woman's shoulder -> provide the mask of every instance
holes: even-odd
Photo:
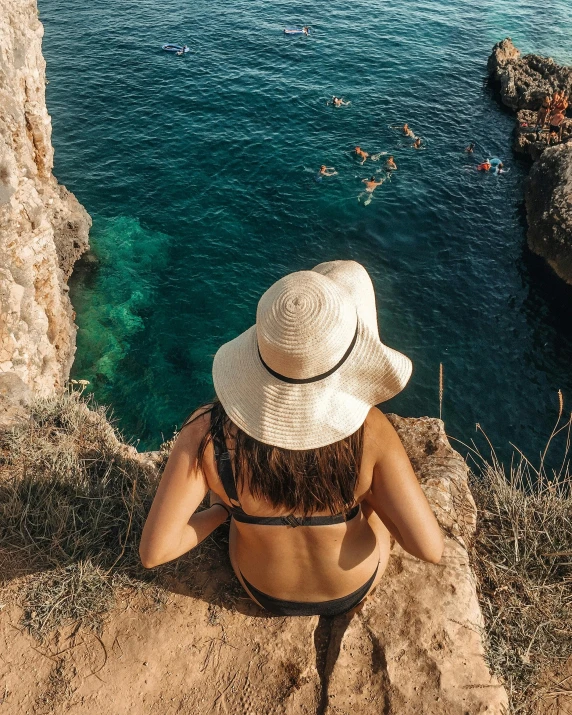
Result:
[[[395,444],[395,440],[399,438],[392,424],[385,414],[378,407],[372,407],[367,416],[364,425],[364,448],[371,453],[375,453],[379,455],[383,454],[387,449],[391,449]]]
[[[205,436],[209,431],[211,426],[211,413],[214,405],[209,404],[201,406],[190,415],[181,428],[177,436],[177,440],[188,448],[192,449],[197,447]]]
[[[366,431],[371,431],[374,433],[381,433],[389,431],[394,431],[394,429],[386,415],[377,407],[372,407],[366,417],[365,424]]]

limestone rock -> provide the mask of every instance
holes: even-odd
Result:
[[[0,373],[0,429],[10,428],[20,420],[25,419],[28,415],[27,408],[31,399],[31,392],[28,386],[13,372]]]
[[[528,220],[528,244],[532,251],[545,258],[559,276],[572,285],[572,141],[566,144],[562,144],[546,149],[532,167],[525,186],[525,197]]]
[[[500,683],[491,676],[484,660],[481,633],[484,626],[464,540],[472,536],[476,523],[476,509],[467,482],[467,467],[461,456],[452,449],[445,435],[442,422],[434,419],[406,419],[390,416],[406,449],[422,486],[447,537],[444,555],[440,564],[430,565],[415,559],[396,545],[393,549],[388,571],[358,616],[354,617],[331,645],[338,653],[328,679],[328,704],[325,715],[358,712],[362,715],[399,714],[430,714],[449,715],[506,712],[507,695]]]
[[[37,17],[36,0],[0,0],[0,374],[12,373],[37,394],[42,395],[61,388],[68,377],[74,354],[76,329],[66,283],[75,261],[88,247],[88,233],[91,221],[83,207],[52,175],[53,151],[51,140],[51,121],[45,105],[45,64],[41,51],[43,28]]]
[[[557,65],[553,59],[531,54],[522,57],[519,51],[513,44],[510,38],[506,38],[495,45],[488,61],[488,70],[493,79],[499,83],[502,102],[515,111],[520,109],[539,110],[545,95],[551,95],[557,90],[564,91],[568,96],[572,95],[572,68]]]

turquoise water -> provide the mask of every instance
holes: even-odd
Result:
[[[99,263],[77,269],[71,286],[79,330],[74,377],[89,379],[98,401],[111,404],[125,434],[141,438],[140,447],[155,447],[197,404],[212,397],[211,360],[218,346],[252,324],[259,295],[281,275],[336,258],[355,258],[368,268],[376,285],[382,338],[414,360],[414,374],[406,390],[385,407],[405,415],[439,415],[439,363],[444,367],[443,415],[449,434],[468,441],[478,421],[498,446],[513,441],[534,455],[549,432],[558,409],[557,389],[572,401],[572,327],[568,312],[572,293],[526,250],[522,202],[525,167],[509,153],[513,117],[500,108],[486,82],[486,60],[494,42],[510,34],[517,46],[572,63],[572,11],[566,2],[440,2],[322,1],[306,4],[252,0],[227,3],[135,0],[76,2],[69,0],[40,0],[48,78],[47,99],[53,122],[57,177],[77,194],[94,219],[91,242]],[[382,162],[358,166],[350,152],[357,143],[368,151],[391,151],[399,168],[365,207],[358,199],[362,178],[382,169]],[[473,170],[475,162],[489,155],[504,158],[511,172],[495,178]],[[415,152],[392,126],[406,121],[425,141],[427,149]],[[193,52],[182,59],[160,51],[160,44],[187,41]],[[282,27],[307,23],[315,30],[310,37],[283,37]],[[339,174],[318,184],[313,178],[321,163],[336,167]],[[334,109],[325,103],[334,93],[352,101],[349,107]],[[471,139],[479,147],[473,159],[462,151]]]

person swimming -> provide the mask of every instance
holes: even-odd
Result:
[[[501,159],[500,159],[496,157],[494,158],[485,160],[491,165],[491,167],[494,171],[495,175],[501,173],[505,170],[503,169],[504,165]]]
[[[368,179],[362,179],[362,181],[366,186],[365,190],[359,194],[358,199],[361,203],[362,198],[365,196],[367,197],[363,203],[365,207],[370,204],[372,199],[373,193],[377,187],[383,184],[386,179],[390,178],[390,174],[387,174],[385,177],[378,181],[375,176],[372,176]]]
[[[318,174],[316,176],[316,181],[321,181],[323,177],[328,177],[333,176],[339,173],[332,167],[327,167],[326,165],[322,165],[319,170]]]
[[[310,27],[308,26],[304,26],[302,29],[305,35],[309,35],[310,29]]]
[[[349,105],[351,103],[348,101],[344,101],[343,98],[340,98],[336,96],[332,96],[332,105],[335,107],[340,107]]]
[[[473,153],[474,152],[475,144],[474,142],[470,142],[468,146],[465,148],[465,152],[469,153]]]
[[[389,156],[386,162],[386,169],[391,170],[397,170],[397,166],[393,158],[393,156]]]
[[[492,167],[492,166],[488,159],[478,165],[477,164],[476,170],[479,171],[485,171],[489,172]]]
[[[420,137],[416,137],[416,138],[412,146],[414,147],[412,148],[418,149],[422,148],[422,140]]]
[[[356,154],[356,156],[359,156],[361,160],[362,165],[369,155],[369,154],[358,146],[353,150]]]
[[[404,135],[409,137],[411,138],[415,138],[415,134],[414,133],[409,127],[407,123],[405,123],[402,128],[403,130]]]
[[[365,191],[372,194],[376,187],[384,183],[385,179],[379,180],[381,181],[376,181],[376,176],[372,176],[368,179],[362,179],[362,183],[366,183],[366,187]]]

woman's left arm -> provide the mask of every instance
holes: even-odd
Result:
[[[202,438],[209,426],[210,415],[202,415],[184,428],[178,436],[171,452],[142,532],[139,548],[141,562],[145,568],[151,568],[172,560],[194,548],[227,519],[227,513],[220,507],[207,509],[198,513],[194,513],[209,490],[206,478],[197,461],[198,447]]]

